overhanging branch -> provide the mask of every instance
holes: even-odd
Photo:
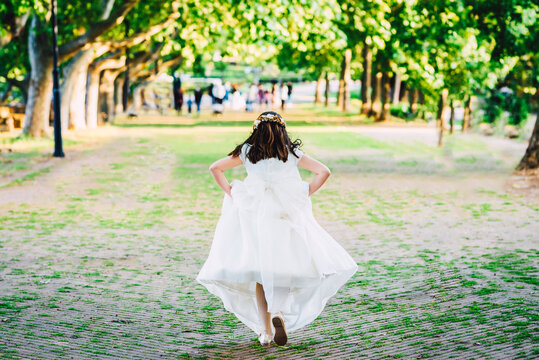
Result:
[[[59,51],[60,61],[63,61],[74,55],[77,51],[90,44],[98,37],[122,22],[127,14],[140,0],[124,0],[120,6],[106,19],[96,23],[84,34],[60,46]]]

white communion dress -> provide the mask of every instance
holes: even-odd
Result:
[[[294,151],[300,158],[296,158],[290,151],[287,162],[274,158],[261,160],[254,164],[245,157],[251,144],[243,144],[240,156],[248,175],[243,181],[235,180],[231,182],[231,196],[225,194],[220,217],[218,221],[209,255],[196,280],[222,300],[225,309],[235,314],[237,318],[259,335],[264,328],[259,319],[255,291],[257,282],[263,285],[270,314],[282,312],[287,331],[292,332],[314,321],[325,307],[326,303],[351,277],[357,271],[357,265],[350,255],[317,222],[313,216],[308,182],[302,180],[297,167],[303,152],[298,149]]]

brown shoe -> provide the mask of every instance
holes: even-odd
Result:
[[[288,339],[284,321],[283,317],[280,315],[278,315],[274,317],[273,316],[272,321],[273,325],[275,329],[275,333],[273,339],[276,344],[280,346],[284,346],[287,342],[287,338]]]

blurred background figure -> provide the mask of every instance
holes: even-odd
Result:
[[[187,102],[188,116],[190,116],[192,111],[193,100],[192,95],[188,95],[188,98],[186,104]]]
[[[197,114],[200,114],[200,110],[203,93],[200,87],[196,87],[196,88],[194,92],[194,99],[197,110]]]
[[[288,107],[292,107],[292,82],[290,81],[288,81],[287,84],[288,91],[287,102]]]
[[[220,81],[219,83],[215,84],[214,85],[212,91],[214,98],[213,109],[213,113],[216,114],[222,114],[224,110],[224,106],[223,104],[226,94],[226,90],[224,86]]]
[[[210,96],[212,105],[215,103],[214,89],[214,85],[212,82],[208,87],[207,91],[209,96]]]
[[[263,103],[264,105],[266,101],[265,96],[265,90],[262,84],[260,83],[259,82],[258,89],[258,97],[259,111],[261,111],[263,107]]]
[[[287,85],[283,82],[282,84],[281,82],[281,87],[279,92],[281,101],[281,110],[285,110],[285,106],[289,98],[289,90]]]
[[[235,110],[239,110],[245,107],[246,103],[246,102],[240,90],[239,89],[237,84],[233,84],[232,86],[231,93],[229,96],[231,103],[232,109]]]
[[[266,89],[264,93],[264,101],[266,108],[267,109],[271,109],[272,105],[273,97],[272,93],[270,90]]]
[[[270,107],[273,108],[277,108],[280,104],[280,98],[279,89],[277,83],[273,83],[271,89],[271,94]]]
[[[254,105],[257,101],[258,95],[258,88],[256,84],[252,83],[249,88],[247,95],[246,104],[246,112],[250,112],[254,111]]]
[[[184,101],[184,96],[183,91],[181,87],[178,87],[177,90],[176,95],[174,98],[175,102],[174,107],[176,111],[180,114],[181,114]]]
[[[231,83],[228,81],[227,80],[224,84],[225,94],[223,98],[223,105],[226,105],[227,108],[230,108],[231,102],[230,100],[232,89]]]

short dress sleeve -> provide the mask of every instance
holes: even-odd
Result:
[[[298,148],[294,150],[293,149],[294,153],[298,156],[296,159],[296,157],[292,155],[295,160],[296,164],[300,161],[304,154],[304,152]]]
[[[244,143],[241,149],[239,156],[242,163],[245,163],[246,161],[246,153],[248,149],[249,144],[245,143]]]

